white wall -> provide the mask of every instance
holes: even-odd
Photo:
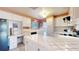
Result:
[[[20,16],[12,13],[7,12],[0,10],[0,18],[5,18],[3,19],[11,20],[22,21],[23,22],[23,26],[31,26],[31,18],[27,17]]]
[[[31,18],[27,18],[23,20],[23,26],[30,27],[31,27]]]
[[[16,20],[20,21],[26,17],[24,17],[18,16],[18,15],[7,12],[0,10],[0,18],[2,18],[10,20]]]
[[[27,17],[25,17],[18,15],[8,12],[0,10],[0,18],[7,19],[9,23],[8,22],[9,28],[12,28],[12,27],[11,23],[12,24],[11,20],[14,21],[12,20],[16,21],[20,22],[18,21],[22,22],[22,26],[24,27],[28,26],[26,27],[31,27],[31,18]],[[24,32],[24,34],[26,29],[23,29],[21,26],[21,30],[18,30],[19,33],[23,32],[22,33]],[[10,34],[10,30],[11,29],[8,30],[9,32],[8,34]]]

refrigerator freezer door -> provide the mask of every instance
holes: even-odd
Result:
[[[9,49],[8,44],[8,28],[6,19],[0,19],[0,51],[7,51]]]

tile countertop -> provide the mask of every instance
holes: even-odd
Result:
[[[68,45],[68,47],[70,46],[72,49],[77,48],[79,50],[79,48],[77,47],[76,46],[79,46],[79,38],[76,38],[77,37],[63,36],[63,35],[58,35],[56,37],[49,37],[49,36],[44,37],[44,36],[38,35],[38,37],[36,39],[33,39],[33,37],[32,36],[28,36],[26,35],[26,38],[28,37],[28,42],[32,42],[39,46],[39,47],[45,48],[46,50],[65,50],[65,48],[68,48],[65,45]],[[72,45],[73,44],[76,45],[76,46],[72,47],[70,45]],[[25,45],[28,45],[25,43]],[[25,39],[27,41],[27,39]],[[75,41],[76,43],[74,43]],[[68,45],[69,43],[70,45]],[[71,43],[71,44],[70,43]]]

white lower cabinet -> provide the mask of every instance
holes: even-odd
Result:
[[[25,48],[26,51],[38,51],[38,34],[33,34],[35,35],[24,36],[24,40]]]
[[[38,38],[38,35],[34,35],[30,36],[26,36],[24,39],[26,40],[23,40],[27,42],[24,42],[25,46],[25,50],[28,51],[47,51],[48,49],[45,42],[43,43],[44,42],[41,43]]]
[[[37,51],[38,49],[38,34],[33,34],[35,35],[31,35],[28,39],[27,50],[30,51]]]
[[[16,48],[17,48],[17,36],[13,36],[9,37],[9,50]]]

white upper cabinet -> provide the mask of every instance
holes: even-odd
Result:
[[[79,18],[79,7],[75,7],[71,9],[73,10],[72,15],[73,13],[73,19],[75,19]]]
[[[76,25],[74,24],[78,24],[79,20],[79,7],[75,7],[71,8],[71,10],[73,12],[71,12],[73,24]]]
[[[26,27],[31,27],[31,18],[26,17],[28,18],[23,19],[23,26]]]
[[[57,24],[54,25],[59,26],[65,26],[67,24],[65,23],[64,22],[62,17],[59,17],[55,19],[55,23]]]
[[[55,26],[72,26],[72,20],[69,21],[65,20],[65,21],[62,19],[68,16],[63,16],[55,18]]]
[[[79,18],[79,8],[70,7],[68,13],[69,11],[69,14],[64,16],[62,16],[55,18],[55,22],[56,24],[54,25],[59,26],[73,26],[77,21],[74,19]],[[64,22],[63,19],[64,17],[68,17],[66,16],[70,16],[70,22],[66,22],[68,21]]]

